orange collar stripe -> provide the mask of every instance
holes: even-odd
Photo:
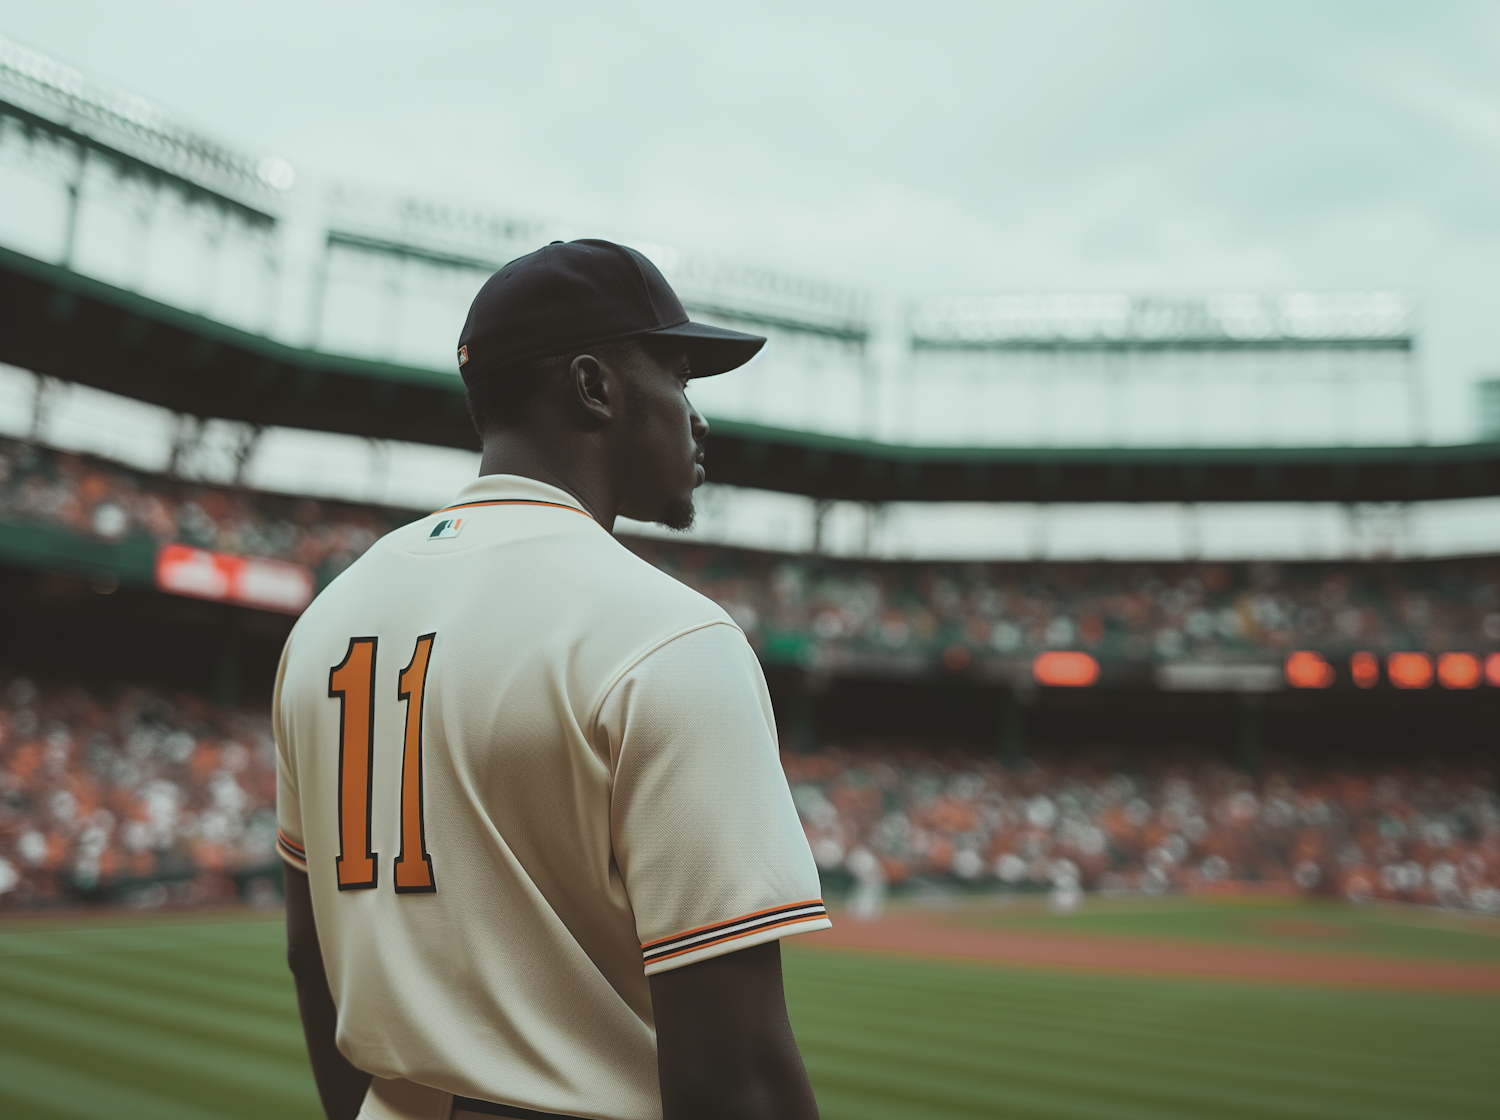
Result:
[[[512,500],[484,500],[457,504],[435,511],[431,516],[463,509],[485,506],[536,506],[557,508],[574,512],[593,519],[591,514],[577,507],[565,504],[534,500],[510,499]]]

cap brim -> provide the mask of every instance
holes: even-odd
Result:
[[[647,332],[652,337],[670,338],[681,341],[689,355],[692,377],[713,376],[742,366],[757,354],[766,343],[766,338],[696,322],[689,321],[678,325]]]

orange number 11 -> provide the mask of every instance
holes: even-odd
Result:
[[[352,637],[344,660],[330,671],[328,695],[340,701],[338,819],[341,852],[336,860],[338,890],[374,889],[378,884],[379,855],[371,850],[371,815],[374,769],[374,710],[377,639],[373,637]],[[400,853],[394,864],[396,893],[431,893],[437,891],[431,857],[426,850],[423,808],[422,735],[425,684],[435,633],[419,636],[409,665],[400,673],[397,699],[407,703],[401,772]]]

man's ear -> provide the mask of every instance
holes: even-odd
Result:
[[[613,420],[619,391],[618,374],[595,355],[583,354],[574,358],[569,367],[568,377],[571,400],[591,426],[601,427]]]

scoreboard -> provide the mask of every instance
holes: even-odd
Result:
[[[1400,651],[1383,654],[1360,650],[1346,656],[1307,650],[1290,651],[1281,662],[1181,662],[1156,665],[1101,663],[1088,652],[1053,650],[1035,656],[1024,674],[1010,673],[1011,679],[1024,675],[1026,683],[1047,688],[1138,687],[1151,682],[1160,690],[1172,692],[1259,692],[1280,690],[1373,689],[1468,691],[1483,688],[1500,688],[1500,652],[1448,651],[1444,652]]]

